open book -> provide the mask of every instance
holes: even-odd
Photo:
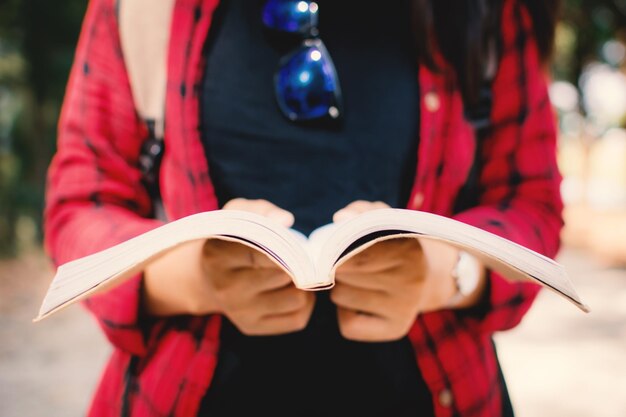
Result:
[[[443,216],[417,211],[391,208],[370,211],[343,222],[330,224],[317,229],[307,237],[264,216],[237,210],[219,210],[195,214],[176,220],[102,251],[67,263],[59,267],[49,287],[35,321],[40,320],[61,309],[94,293],[118,284],[142,270],[146,263],[176,246],[192,240],[214,238],[239,242],[264,253],[291,276],[296,287],[305,290],[321,290],[333,287],[335,270],[351,256],[382,240],[404,237],[441,240],[472,254],[482,261],[485,266],[512,280],[533,280],[554,291],[587,313],[588,308],[579,298],[563,266],[551,259],[497,235]]]

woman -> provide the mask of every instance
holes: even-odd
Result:
[[[238,208],[264,214],[306,233],[325,223],[387,205],[442,214],[491,231],[552,257],[558,252],[561,221],[560,176],[556,165],[554,116],[548,100],[545,69],[554,33],[554,9],[543,2],[512,0],[481,2],[400,1],[378,8],[357,1],[303,3],[308,14],[304,31],[285,35],[281,1],[180,0],[175,3],[169,52],[164,153],[159,185],[168,218],[174,219],[205,210]],[[90,416],[199,415],[359,415],[490,416],[513,415],[491,336],[520,322],[540,288],[532,283],[513,283],[473,263],[475,282],[468,292],[459,293],[454,275],[458,252],[444,245],[408,240],[377,245],[339,270],[333,290],[314,294],[294,289],[288,278],[255,252],[236,244],[208,241],[186,245],[149,264],[139,276],[86,302],[115,348],[90,409]],[[112,245],[162,224],[152,217],[153,207],[137,163],[147,130],[136,114],[120,46],[114,0],[91,0],[60,120],[58,152],[50,168],[46,216],[46,245],[57,265]],[[300,51],[324,66],[321,91],[303,91],[290,75],[298,74],[301,85],[321,74],[318,67],[298,68]],[[319,13],[319,26],[310,15]]]

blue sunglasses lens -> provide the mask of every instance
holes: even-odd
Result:
[[[335,69],[328,53],[320,40],[308,40],[301,47],[283,61],[275,77],[276,98],[281,109],[291,120],[309,120],[329,115],[332,119],[339,116],[338,104],[340,99],[339,86]]]
[[[316,27],[318,22],[317,4],[309,1],[277,0],[270,0],[266,2],[263,11],[263,21],[266,26],[273,29],[293,33],[309,33],[311,29]]]

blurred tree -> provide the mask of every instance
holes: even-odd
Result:
[[[555,57],[553,64],[553,70],[555,78],[569,81],[575,85],[584,67],[589,61],[601,59],[601,49],[605,42],[612,39],[626,41],[626,0],[564,0],[562,7],[559,26],[557,30]]]
[[[11,255],[16,253],[21,234],[34,234],[26,237],[41,240],[41,226],[45,173],[54,149],[56,124],[67,78],[87,0],[66,0],[61,3],[43,0],[0,0],[0,255]]]

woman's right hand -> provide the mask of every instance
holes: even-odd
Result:
[[[202,315],[220,312],[229,318],[242,333],[249,335],[276,335],[301,330],[306,326],[313,310],[315,298],[313,293],[297,289],[288,275],[264,254],[240,243],[215,239],[190,242],[171,251],[148,265],[144,272],[144,306],[150,314],[161,316],[180,314]],[[265,200],[247,200],[238,198],[228,202],[223,209],[234,209],[248,211],[271,217],[289,228],[293,223],[293,215]]]

